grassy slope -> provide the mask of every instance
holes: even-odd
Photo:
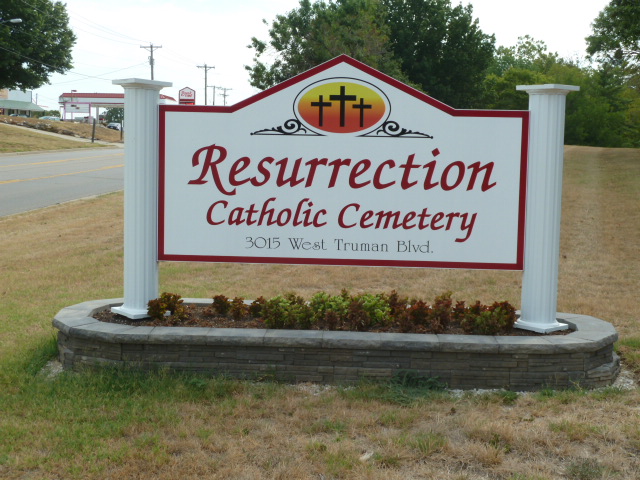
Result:
[[[4,153],[79,148],[95,148],[103,145],[95,143],[73,140],[73,136],[90,139],[92,135],[92,125],[69,122],[59,122],[41,121],[36,119],[4,116],[0,115],[0,153]],[[120,142],[120,132],[100,126],[96,126],[95,139],[110,142]],[[64,132],[69,138],[47,135],[35,129],[36,124],[44,130],[59,134]]]
[[[639,392],[551,392],[522,396],[505,393],[456,398],[448,394],[430,395],[410,389],[367,386],[345,391],[333,390],[316,395],[289,386],[182,377],[137,375],[118,372],[63,376],[51,381],[36,373],[53,353],[51,318],[61,307],[89,299],[114,297],[122,294],[122,194],[114,194],[0,219],[0,478],[157,479],[223,478],[395,478],[474,479],[637,478],[640,437]],[[593,315],[612,322],[621,334],[620,348],[630,366],[640,372],[640,329],[637,322],[637,295],[640,285],[640,214],[636,203],[640,195],[640,150],[567,147],[566,154],[560,275],[559,310]],[[502,298],[519,305],[521,273],[509,272],[168,263],[161,266],[161,289],[203,298],[218,293],[249,298],[292,290],[307,296],[319,290],[387,291],[394,288],[405,294],[429,297],[451,289],[457,299],[491,301]]]

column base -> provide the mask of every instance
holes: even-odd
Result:
[[[550,323],[537,323],[519,319],[514,324],[514,328],[532,331],[538,333],[552,333],[550,332],[565,330],[569,328],[568,324],[556,322]]]
[[[146,308],[143,309],[127,307],[126,305],[123,305],[119,307],[112,307],[111,310],[112,312],[126,317],[134,320],[141,319],[149,317],[148,313]]]

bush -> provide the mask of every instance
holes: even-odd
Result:
[[[151,300],[148,303],[147,314],[152,318],[158,321],[167,320],[167,314],[169,314],[168,319],[170,323],[177,323],[186,319],[189,313],[188,308],[183,304],[183,300],[179,295],[165,292],[157,299]]]
[[[247,305],[246,305],[242,297],[236,297],[230,302],[229,309],[229,313],[231,317],[235,320],[239,320],[248,315],[249,309]]]
[[[344,289],[341,294],[333,296],[323,292],[319,292],[312,297],[309,303],[311,309],[313,313],[312,321],[318,328],[331,330],[335,329],[346,320],[350,302],[350,296]]]
[[[229,311],[231,306],[229,300],[226,296],[222,295],[217,295],[213,297],[213,303],[211,307],[214,314],[219,314],[217,315],[225,316]]]
[[[263,308],[266,301],[263,296],[260,296],[251,303],[249,307],[249,313],[253,318],[258,318],[263,316]]]
[[[312,311],[303,298],[291,293],[282,296],[278,296],[266,301],[263,307],[263,319],[265,324],[268,328],[281,329],[293,329],[310,328],[312,321]]]
[[[369,331],[393,331],[437,334],[445,332],[451,326],[460,328],[467,334],[495,335],[510,332],[516,320],[515,308],[507,302],[496,302],[489,306],[476,302],[467,307],[463,301],[453,302],[451,291],[435,297],[433,303],[429,304],[419,299],[408,299],[393,291],[389,294],[364,294],[352,295],[344,289],[339,295],[331,295],[325,292],[318,292],[307,302],[301,297],[293,293],[276,296],[268,300],[260,296],[248,306],[242,297],[235,297],[232,301],[223,295],[214,295],[212,304],[206,309],[206,314],[231,318],[238,321],[244,318],[261,319],[267,328],[278,329],[303,329]],[[149,302],[148,314],[158,320],[170,318],[170,322],[175,323],[188,317],[188,308],[183,305],[180,296],[164,292],[160,298]]]
[[[464,331],[471,334],[492,335],[509,332],[512,328],[516,320],[515,308],[506,301],[504,302],[496,302],[490,306],[485,306],[477,302],[472,306],[468,308],[461,323]]]

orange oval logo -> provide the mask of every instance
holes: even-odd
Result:
[[[313,84],[299,94],[296,105],[299,118],[311,128],[317,130],[334,133],[353,133],[369,130],[376,127],[384,121],[389,110],[388,101],[383,93],[371,84],[365,84],[354,79],[334,79]]]

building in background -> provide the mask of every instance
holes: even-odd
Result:
[[[0,114],[5,115],[12,115],[31,116],[35,112],[44,112],[44,109],[33,103],[32,99],[33,95],[33,91],[27,91],[0,89]]]
[[[74,120],[76,115],[80,115],[83,121],[91,122],[95,118],[100,118],[100,108],[124,108],[124,93],[80,93],[73,89],[71,92],[62,94],[59,98],[59,104],[62,109],[62,120]],[[159,99],[159,104],[177,104],[176,100],[172,97],[160,94]]]

